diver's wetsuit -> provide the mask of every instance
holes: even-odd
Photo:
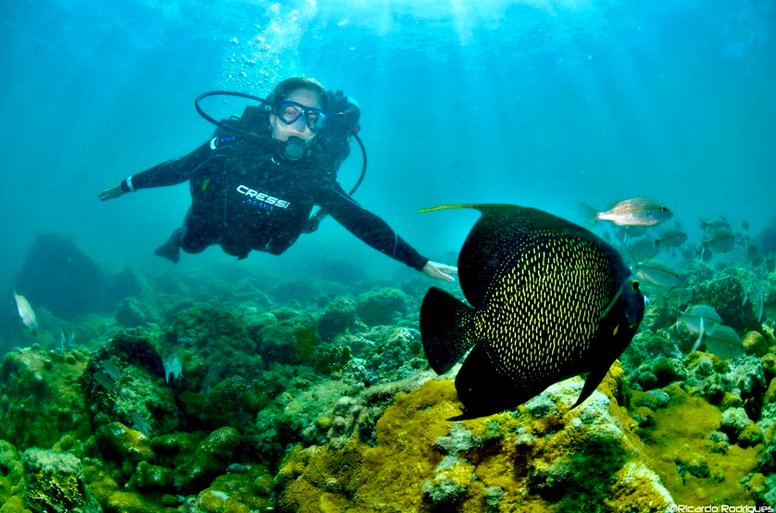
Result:
[[[295,162],[275,155],[270,142],[234,135],[222,135],[213,138],[186,156],[160,164],[124,180],[121,187],[126,191],[172,185],[190,181],[192,203],[183,225],[156,254],[178,261],[178,247],[189,253],[199,253],[212,244],[219,244],[226,253],[244,259],[252,249],[278,255],[292,245],[305,228],[314,205],[321,207],[348,230],[370,246],[420,271],[428,261],[396,234],[387,223],[355,202],[336,181],[336,172],[341,161],[332,158],[315,142],[306,156]]]

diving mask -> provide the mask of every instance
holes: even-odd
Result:
[[[296,123],[302,116],[307,126],[311,131],[315,132],[323,128],[326,124],[327,116],[325,112],[317,108],[304,106],[296,102],[286,100],[277,105],[274,109],[274,114],[285,124],[290,125]]]

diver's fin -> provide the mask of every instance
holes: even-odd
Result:
[[[180,258],[180,249],[182,234],[181,229],[176,229],[166,243],[161,246],[154,251],[155,255],[165,258],[175,263],[179,262]]]
[[[583,403],[586,399],[590,397],[600,384],[608,372],[613,362],[610,362],[605,365],[600,365],[589,372],[579,397],[571,409],[575,408]]]
[[[427,359],[433,370],[439,374],[443,374],[452,368],[475,342],[473,335],[473,316],[476,311],[445,291],[436,287],[431,287],[424,297],[420,312],[420,323],[423,346]]]

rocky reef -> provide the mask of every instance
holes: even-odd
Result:
[[[678,323],[689,305],[675,306],[662,294],[652,294],[641,330],[590,400],[570,410],[582,388],[582,378],[564,380],[512,411],[473,420],[451,422],[460,409],[451,375],[437,376],[426,366],[416,313],[428,282],[413,281],[393,287],[363,279],[354,287],[344,280],[301,278],[276,283],[251,273],[143,276],[128,268],[102,283],[111,310],[64,321],[44,310],[42,335],[7,352],[0,366],[0,513],[42,512],[177,513],[392,511],[663,513],[676,505],[774,506],[776,502],[776,320],[749,298],[754,273],[746,269],[719,269],[694,261],[681,270],[682,283],[694,292],[692,303],[712,306],[743,340],[740,357],[723,358],[705,344],[690,352],[698,336]],[[71,326],[75,338],[66,344],[57,334],[61,326]],[[773,273],[762,280],[776,288]]]

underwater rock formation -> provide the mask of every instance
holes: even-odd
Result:
[[[68,353],[48,352],[38,349],[29,348],[7,354],[0,367],[0,437],[21,450],[32,447],[51,449],[65,433],[82,440],[91,435],[91,417],[83,395],[77,382],[88,362],[88,354],[77,350]]]
[[[358,307],[358,314],[361,320],[369,326],[385,325],[392,324],[397,316],[406,315],[410,300],[409,296],[401,290],[392,288],[382,288],[369,291],[359,295],[357,299]]]
[[[27,449],[21,457],[24,470],[25,486],[24,500],[27,507],[33,512],[48,513],[102,513],[102,509],[89,492],[85,484],[81,461],[71,454],[39,449]]]
[[[403,511],[542,511],[545,503],[575,511],[619,511],[662,512],[674,502],[644,461],[641,442],[633,433],[636,425],[621,405],[624,374],[616,364],[600,391],[580,407],[568,412],[583,386],[579,379],[559,383],[519,409],[517,414],[506,413],[460,423],[443,420],[457,413],[453,382],[429,380],[413,393],[400,393],[377,422],[375,445],[365,444],[356,431],[341,448],[326,446],[297,447],[284,460],[277,478],[279,489],[278,505],[282,511],[371,511],[381,504]]]
[[[460,410],[452,381],[436,378],[428,368],[421,344],[417,306],[428,283],[416,279],[410,286],[386,282],[357,296],[343,285],[302,279],[283,284],[261,280],[246,271],[189,275],[167,274],[149,281],[130,269],[117,275],[128,304],[149,306],[151,313],[137,328],[119,329],[109,313],[91,314],[73,326],[78,350],[14,349],[0,366],[0,505],[3,513],[34,513],[33,505],[24,503],[25,491],[42,483],[24,472],[25,451],[39,451],[80,471],[81,486],[106,513],[189,513],[275,511],[541,512],[582,511],[609,513],[662,512],[671,504],[776,504],[776,342],[773,317],[752,323],[755,307],[743,299],[748,273],[721,272],[695,261],[682,270],[683,280],[709,305],[723,292],[730,307],[715,306],[743,339],[744,355],[727,360],[706,350],[689,353],[698,335],[672,327],[684,309],[657,295],[651,298],[642,328],[597,392],[580,407],[569,411],[581,388],[580,378],[561,382],[513,411],[465,422],[446,421]],[[44,331],[37,339],[41,346],[55,348],[53,334]],[[264,288],[272,285],[287,304],[281,308]],[[173,374],[166,371],[164,361],[177,361]]]
[[[75,320],[89,313],[106,311],[103,299],[108,283],[100,264],[87,255],[70,238],[57,234],[39,234],[34,241],[15,280],[16,289],[28,299],[33,305],[46,308],[59,317],[71,320]]]

